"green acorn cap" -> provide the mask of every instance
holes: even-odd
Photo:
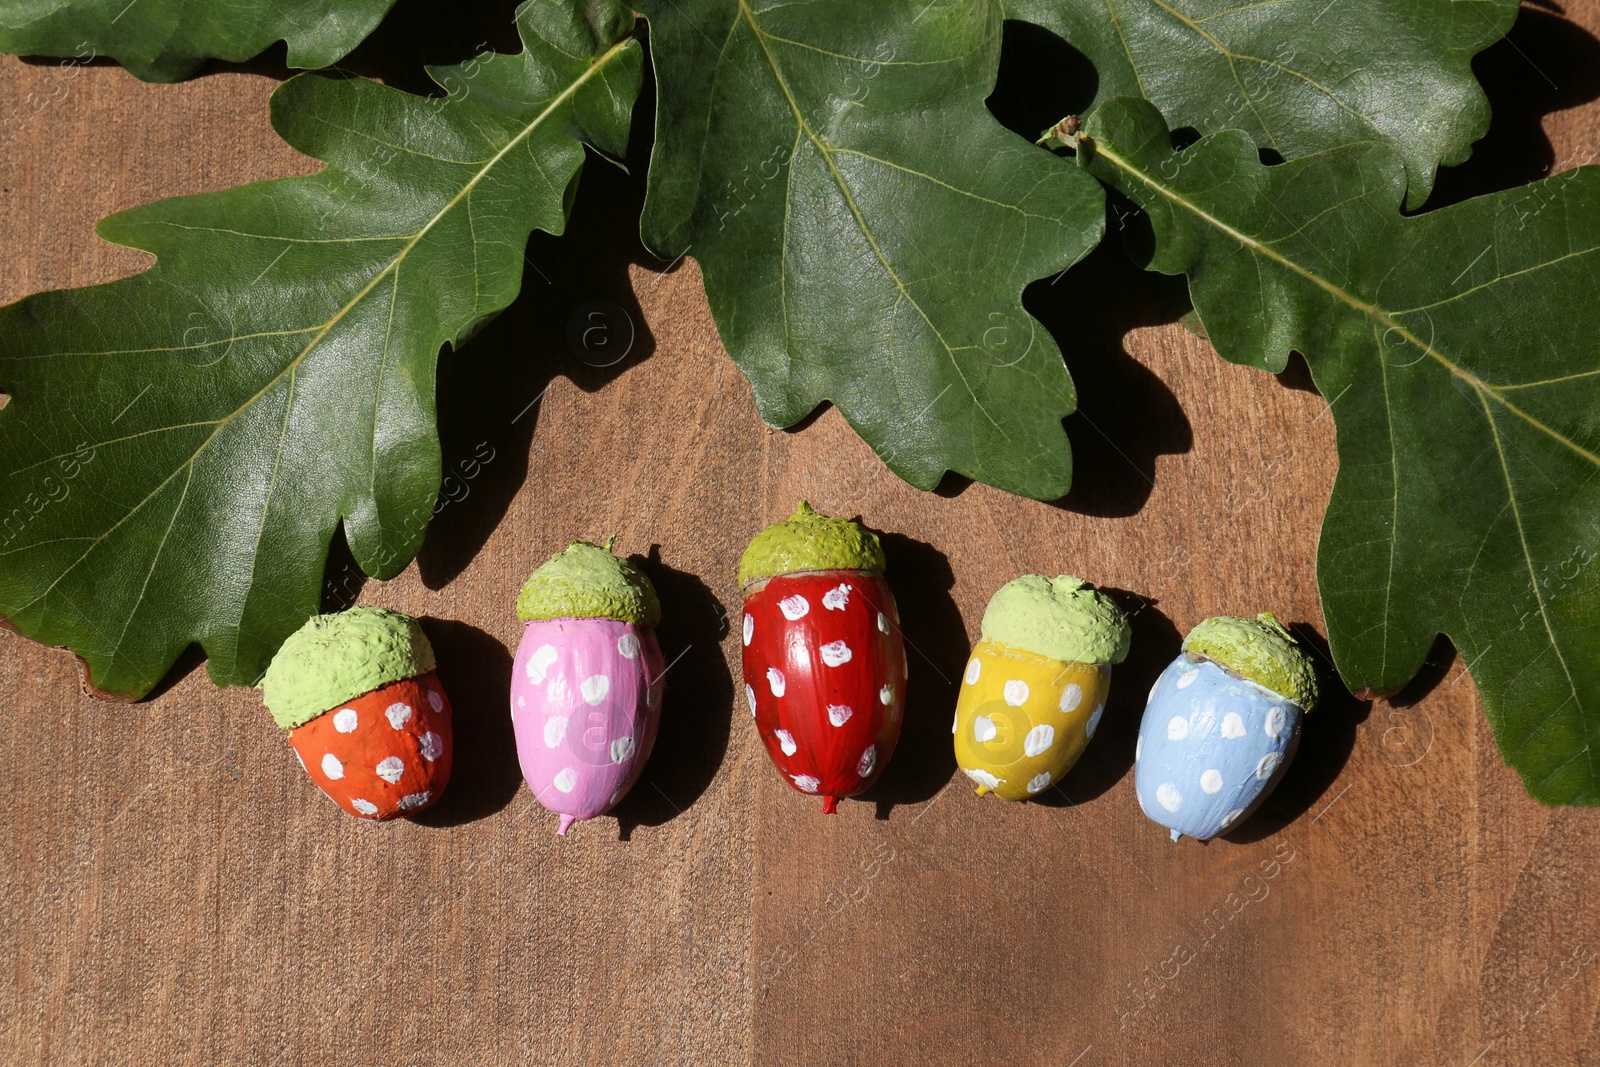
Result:
[[[817,512],[802,499],[791,517],[768,526],[753,538],[739,562],[738,579],[741,587],[778,575],[796,572],[841,569],[883,572],[885,557],[878,537],[854,520],[830,517]]]
[[[1024,575],[1005,584],[991,597],[981,622],[981,636],[1014,648],[1020,648],[1058,661],[1098,665],[1120,663],[1128,654],[1132,629],[1115,601],[1084,580],[1068,575],[1054,576]]]
[[[259,683],[264,703],[281,729],[293,729],[353,699],[393,683],[435,670],[434,650],[416,620],[407,615],[379,607],[358,606],[339,613],[314,616],[284,642]]]
[[[516,615],[522,621],[568,618],[609,619],[654,627],[660,621],[660,604],[652,583],[642,570],[628,560],[611,554],[614,538],[604,546],[576,541],[531,573],[516,599]]]
[[[1291,700],[1307,711],[1314,709],[1318,696],[1317,678],[1312,661],[1304,649],[1270,612],[1263,612],[1254,619],[1226,616],[1211,617],[1192,629],[1183,644],[1183,650],[1212,660],[1252,682]]]

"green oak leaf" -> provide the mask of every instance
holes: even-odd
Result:
[[[1104,194],[1096,183],[1002,128],[983,106],[998,65],[1002,20],[999,3],[964,0],[812,0],[652,0],[645,5],[661,105],[642,227],[646,243],[660,255],[696,257],[723,344],[750,381],[760,416],[771,425],[790,426],[828,399],[901,478],[931,489],[948,469],[1030,497],[1058,498],[1070,484],[1070,451],[1061,420],[1075,407],[1075,394],[1057,346],[1019,302],[1026,282],[1062,270],[1095,247],[1104,227]]]
[[[1225,359],[1280,370],[1291,350],[1304,354],[1336,421],[1340,464],[1322,533],[1317,567],[1330,642],[1340,673],[1353,688],[1392,692],[1414,675],[1440,631],[1453,640],[1473,674],[1501,749],[1534,796],[1549,803],[1600,803],[1600,539],[1600,210],[1600,168],[1583,167],[1528,186],[1408,218],[1399,214],[1407,183],[1403,159],[1383,143],[1354,144],[1280,166],[1262,166],[1248,134],[1217,133],[1175,153],[1160,115],[1146,101],[1111,100],[1090,115],[1078,159],[1147,212],[1157,241],[1152,268],[1185,276],[1206,334]],[[1241,536],[1272,536],[1244,515]]]
[[[243,62],[280,40],[287,41],[289,66],[305,68],[332,65],[349,52],[377,26],[395,0],[273,0],[269,3],[220,4],[212,0],[3,0],[0,4],[0,52],[13,54],[113,58],[138,77],[149,81],[172,82],[192,75],[207,58]]]
[[[157,255],[156,265],[127,281],[35,296],[0,311],[0,389],[12,398],[0,414],[0,614],[25,635],[70,648],[85,660],[91,684],[109,693],[143,695],[192,641],[204,646],[217,684],[254,683],[284,637],[317,610],[325,553],[340,521],[359,566],[379,578],[394,576],[416,552],[438,491],[441,463],[434,416],[435,364],[442,344],[457,345],[518,292],[530,230],[561,231],[588,142],[613,156],[623,153],[643,62],[630,11],[612,2],[546,3],[518,11],[525,51],[429,72],[457,90],[435,100],[332,74],[303,74],[273,96],[273,124],[290,145],[329,164],[320,173],[151,204],[103,220],[102,236]]]
[[[1438,165],[1463,162],[1488,127],[1491,109],[1471,70],[1472,57],[1504,35],[1516,17],[1517,0],[1008,0],[1007,16],[1047,28],[1082,51],[1097,68],[1100,101],[1119,96],[1141,96],[1156,105],[1173,128],[1189,127],[1202,134],[1241,128],[1260,146],[1291,160],[1352,142],[1384,141],[1401,154],[1408,172],[1410,208],[1426,201]]]

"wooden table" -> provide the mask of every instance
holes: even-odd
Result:
[[[130,707],[83,698],[72,658],[6,634],[0,641],[0,705],[8,748],[0,791],[0,1059],[12,1064],[1125,1064],[1559,1064],[1595,1062],[1600,978],[1600,813],[1538,806],[1499,756],[1464,666],[1441,641],[1423,678],[1392,704],[1333,699],[1312,717],[1294,771],[1263,812],[1228,840],[1174,844],[1137,810],[1130,770],[1143,694],[1188,627],[1209,614],[1266,609],[1320,631],[1313,561],[1334,467],[1333,426],[1301,366],[1273,378],[1225,363],[1173,321],[1173,287],[1150,284],[1108,249],[1029,302],[1064,339],[1084,403],[1071,422],[1078,487],[1057,507],[954,481],[934,495],[901,485],[830,409],[792,433],[762,427],[743,379],[720,347],[693,262],[663,272],[633,234],[638,182],[593,163],[567,240],[535,237],[524,297],[464,351],[441,360],[444,455],[458,480],[415,565],[394,582],[362,584],[340,559],[330,566],[330,591],[424,616],[460,718],[456,777],[443,803],[416,820],[376,826],[344,817],[308,783],[253,691],[215,689],[192,657],[158,697]],[[141,85],[118,69],[0,61],[0,113],[59,97],[21,124],[0,166],[0,298],[106,280],[141,269],[146,257],[97,240],[94,220],[143,201],[313,169],[269,131],[265,99],[285,72],[271,58],[174,86]],[[913,659],[905,737],[880,787],[828,819],[775,775],[734,695],[739,656],[734,569],[745,540],[802,498],[883,529]],[[647,554],[667,608],[660,635],[672,668],[660,742],[644,779],[617,812],[564,838],[521,786],[505,708],[516,589],[529,570],[570,539],[618,534],[620,549]],[[1118,591],[1135,613],[1135,653],[1118,675],[1105,727],[1061,792],[1021,805],[979,800],[955,768],[948,732],[956,679],[988,594],[1021,571],[1072,572]],[[1565,18],[1534,9],[1478,65],[1496,103],[1496,127],[1473,161],[1440,184],[1454,198],[1574,166],[1600,143],[1600,0],[1574,0]],[[505,3],[481,18],[409,4],[350,64],[380,75],[505,39]],[[631,356],[609,369],[584,365],[563,340],[568,314],[590,297],[622,304],[641,328]],[[1241,515],[1176,506],[1229,492],[1252,501]]]

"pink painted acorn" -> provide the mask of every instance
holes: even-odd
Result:
[[[577,541],[533,572],[517,598],[517,616],[526,624],[514,663],[510,694],[512,719],[521,771],[541,805],[561,816],[558,833],[565,834],[572,822],[601,815],[619,802],[637,780],[655,742],[662,696],[663,658],[653,629],[660,617],[659,601],[647,576],[632,563],[611,554],[610,547]]]

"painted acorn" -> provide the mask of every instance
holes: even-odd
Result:
[[[1136,749],[1136,792],[1145,814],[1170,830],[1174,841],[1184,834],[1205,841],[1243,822],[1282,779],[1296,751],[1303,715],[1314,708],[1317,698],[1317,681],[1311,658],[1270,612],[1253,619],[1225,616],[1209,618],[1190,631],[1181,653],[1162,673],[1152,688],[1142,722]]]
[[[385,820],[424,809],[439,798],[450,779],[453,744],[451,706],[437,677],[433,649],[415,619],[396,611],[360,605],[340,613],[315,616],[285,641],[260,681],[263,701],[279,726],[288,731],[289,740],[313,781],[344,810],[363,819]]]
[[[854,521],[821,515],[802,500],[790,518],[767,527],[752,540],[741,560],[738,577],[744,594],[743,632],[745,696],[771,760],[793,789],[823,797],[823,812],[834,813],[838,799],[865,791],[883,771],[897,742],[904,710],[907,665],[893,593],[883,575],[885,561],[878,537]]]
[[[993,794],[1008,800],[1024,800],[1061,781],[1099,727],[1105,708],[1113,666],[1128,655],[1131,630],[1122,612],[1110,598],[1077,577],[1024,575],[1002,586],[990,600],[962,680],[952,729],[958,765],[977,785],[978,796]]]
[[[510,692],[511,712],[519,761],[524,777],[541,805],[560,816],[558,833],[564,835],[573,822],[601,815],[618,803],[639,778],[656,738],[664,681],[663,659],[654,630],[661,614],[656,592],[643,570],[604,547],[580,541],[572,544],[534,571],[517,596],[516,613],[525,626],[514,662]]]

